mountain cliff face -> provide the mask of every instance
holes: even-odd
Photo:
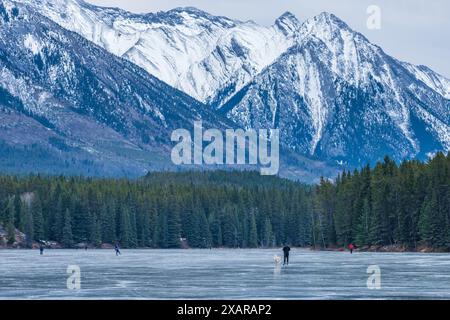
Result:
[[[178,8],[166,12],[135,14],[118,9],[97,7],[80,0],[3,0],[0,11],[0,149],[4,155],[0,167],[22,166],[18,170],[28,171],[40,163],[38,170],[116,176],[136,176],[152,169],[174,168],[170,165],[170,133],[177,128],[191,128],[194,120],[201,119],[210,127],[279,128],[281,133],[283,175],[310,181],[322,175],[333,176],[337,168],[358,166],[381,159],[387,154],[398,160],[406,158],[423,158],[437,150],[450,150],[450,80],[423,66],[415,66],[389,56],[332,14],[323,13],[302,23],[290,13],[286,13],[268,27],[211,15],[195,8]]]
[[[215,16],[194,8],[179,8],[165,12],[142,14],[133,14],[116,8],[100,8],[78,0],[20,0],[30,5],[65,28],[76,32],[105,49],[138,65],[159,79],[205,103],[212,103],[219,106],[288,48],[293,44],[299,23],[293,15],[286,14],[281,17],[270,27],[260,26],[251,21],[243,22]]]
[[[281,129],[282,139],[291,149],[301,153],[354,166],[381,159],[386,154],[393,156],[396,160],[413,157],[425,158],[427,154],[450,148],[450,102],[447,98],[449,81],[426,68],[400,62],[384,53],[382,49],[370,43],[364,36],[351,30],[347,25],[332,14],[324,13],[305,22],[299,30],[299,42],[257,76],[222,109],[230,118],[245,127],[276,127]]]
[[[76,172],[89,168],[91,174],[108,175],[140,175],[152,168],[163,168],[169,165],[171,145],[170,136],[174,129],[191,127],[194,120],[203,119],[205,126],[226,127],[227,120],[209,111],[205,106],[183,93],[169,86],[127,61],[115,56],[78,35],[62,28],[50,20],[23,6],[0,2],[0,115],[0,145],[6,158],[2,158],[3,166],[23,166],[24,171],[35,168],[49,172],[55,171]]]
[[[4,1],[0,3],[0,137],[0,170],[17,173],[37,172],[55,174],[84,174],[92,176],[137,177],[154,170],[180,170],[169,159],[174,143],[170,140],[172,131],[179,128],[192,129],[194,120],[202,120],[204,128],[238,128],[239,126],[220,114],[182,92],[171,87],[130,62],[114,55],[77,34],[67,30],[38,13],[32,8],[14,2]],[[336,169],[324,163],[285,151],[281,175],[313,182],[319,175],[335,175]]]

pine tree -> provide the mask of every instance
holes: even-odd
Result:
[[[211,231],[212,245],[215,247],[221,247],[223,246],[222,235],[222,229],[220,219],[216,214],[217,209],[215,208],[214,208],[209,218],[209,223]]]
[[[26,247],[31,248],[33,244],[34,236],[34,224],[32,212],[30,209],[29,205],[25,204],[23,204],[21,208],[21,222],[23,222],[23,224],[22,229],[25,235],[26,239]]]
[[[91,214],[89,229],[89,236],[88,241],[96,247],[100,246],[101,244],[101,229],[99,219],[94,215],[96,214]]]
[[[232,247],[237,247],[237,231],[236,227],[234,223],[234,209],[233,207],[229,205],[223,209],[223,225],[222,229],[223,235],[223,244],[224,246],[234,248]]]
[[[199,216],[199,229],[202,240],[202,242],[199,246],[203,248],[207,248],[211,247],[212,243],[212,237],[209,225],[208,220],[203,210],[201,210]]]
[[[135,208],[133,205],[129,210],[129,214],[130,232],[130,242],[129,247],[134,248],[136,248],[138,245],[138,241],[137,230],[136,219]]]
[[[263,240],[262,246],[267,247],[271,247],[273,243],[273,237],[272,226],[269,217],[266,217],[264,225],[264,229]]]
[[[115,205],[114,201],[109,198],[100,206],[100,216],[101,236],[102,242],[112,244],[117,240],[116,231],[116,226]]]
[[[191,203],[189,208],[186,209],[181,219],[182,221],[182,233],[184,238],[186,238],[190,247],[200,247],[202,243],[202,235],[200,234],[199,215],[196,207],[195,209],[193,203]]]
[[[44,228],[44,222],[41,203],[40,198],[38,194],[35,194],[31,202],[31,208],[30,208],[33,219],[34,227],[33,225],[34,235],[34,239],[37,241],[43,240],[45,239]]]
[[[70,209],[66,209],[64,217],[64,226],[62,232],[62,243],[65,247],[69,248],[73,246],[73,238],[72,229],[71,216],[69,210]]]
[[[353,178],[350,173],[343,172],[341,183],[337,185],[336,190],[336,195],[335,224],[337,241],[338,245],[343,246],[347,245],[353,241],[353,218],[355,215],[353,212],[353,207],[355,199],[354,196],[353,183],[357,178],[353,176]]]
[[[250,215],[250,224],[249,222],[250,227],[249,234],[248,247],[250,248],[254,248],[258,247],[258,234],[255,217],[255,213],[252,212]]]
[[[22,224],[21,220],[22,202],[20,196],[20,195],[17,191],[14,196],[14,209],[15,213],[14,222],[16,227],[19,228]]]
[[[362,212],[359,219],[358,228],[356,239],[356,242],[358,246],[365,246],[370,244],[370,217],[371,219],[370,205],[368,200],[367,198],[363,200],[363,205]]]
[[[8,202],[7,213],[6,227],[7,245],[11,245],[15,243],[15,218],[16,214],[15,213],[14,198],[10,198]]]
[[[399,242],[410,248],[416,247],[418,228],[418,211],[420,210],[420,206],[423,200],[417,189],[417,180],[415,172],[418,170],[416,165],[412,162],[407,161],[402,164],[399,169],[399,174],[397,179],[396,194],[397,192],[396,203],[398,224],[396,237]]]
[[[70,211],[72,215],[72,225],[73,239],[76,243],[83,242],[87,242],[89,235],[89,209],[87,201],[87,197],[83,194],[78,194],[72,198],[72,208]]]
[[[63,200],[62,196],[60,192],[58,192],[55,196],[55,204],[53,209],[54,213],[54,218],[52,222],[51,221],[49,239],[61,242],[62,238],[62,230],[64,226],[64,217],[65,211],[63,208]]]
[[[157,223],[155,224],[154,235],[154,242],[157,247],[162,248],[168,248],[169,245],[168,242],[169,237],[168,232],[168,216],[165,209],[164,208],[160,208],[159,210],[158,208]]]
[[[436,193],[433,192],[432,196],[425,201],[423,207],[421,211],[420,228],[420,234],[423,241],[428,245],[434,248],[446,248],[448,244],[448,237],[446,227],[446,223],[444,215],[440,212]]]
[[[144,247],[150,247],[153,245],[152,236],[152,219],[154,219],[155,215],[155,208],[153,204],[151,203],[147,203],[145,207],[145,211],[142,213],[141,222],[142,220],[141,231],[141,246]]]
[[[180,242],[181,229],[180,222],[180,212],[179,205],[176,199],[173,199],[171,205],[170,203],[169,209],[167,215],[167,248],[179,248],[181,243]]]
[[[131,239],[131,229],[128,208],[122,206],[119,210],[120,214],[119,233],[119,240],[122,247],[126,248],[130,247],[132,242]]]
[[[369,235],[369,242],[374,245],[387,245],[391,243],[389,228],[389,212],[392,208],[388,200],[389,194],[388,183],[383,164],[378,163],[373,172],[371,189],[372,191],[371,198],[372,198],[370,226]]]
[[[341,212],[336,214],[336,188],[331,182],[321,178],[320,184],[316,187],[314,200],[315,212],[317,216],[317,220],[319,223],[319,232],[323,240],[326,244],[335,245],[337,241],[335,219],[337,214],[338,216],[338,226],[340,226],[339,222],[342,220],[339,220],[342,216]],[[306,202],[302,198],[300,202]]]

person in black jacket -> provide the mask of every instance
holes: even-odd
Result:
[[[289,255],[290,247],[286,245],[287,246],[284,246],[282,250],[283,250],[284,256],[284,261],[283,265],[289,264]]]

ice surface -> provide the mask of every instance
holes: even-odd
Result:
[[[376,299],[394,298],[411,299],[450,299],[450,254],[377,253],[319,252],[291,249],[291,264],[287,267],[276,267],[273,258],[275,254],[280,255],[281,250],[221,250],[123,250],[122,256],[116,257],[113,250],[46,250],[44,255],[40,256],[38,251],[22,250],[0,250],[0,298],[5,299],[151,299],[361,299],[365,298]],[[78,265],[81,270],[81,290],[69,290],[66,286],[68,265]],[[381,290],[371,290],[367,289],[367,268],[371,265],[378,265],[381,269]]]

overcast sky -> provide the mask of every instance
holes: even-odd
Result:
[[[399,59],[413,63],[426,65],[450,79],[450,0],[302,0],[84,0],[100,6],[119,7],[126,10],[138,13],[164,11],[178,7],[193,6],[215,15],[220,15],[239,20],[252,20],[263,25],[271,25],[277,17],[286,11],[290,11],[302,21],[323,11],[327,11],[333,13],[349,24],[354,29],[362,33],[370,40],[379,45],[389,54]],[[366,12],[369,5],[378,5],[381,10],[381,30],[369,30],[366,25],[368,16]]]

